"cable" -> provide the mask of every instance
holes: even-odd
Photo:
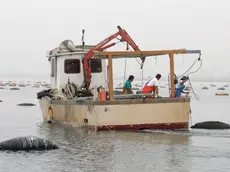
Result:
[[[143,86],[143,77],[144,73],[143,75],[144,71],[144,68],[140,69],[142,70],[142,76],[141,85],[141,89]]]
[[[123,86],[126,78],[126,74],[127,64],[127,58],[125,58],[125,64],[124,73],[123,84]]]
[[[192,72],[189,72],[187,75],[187,76],[197,72],[201,69],[202,65],[202,59],[200,59],[200,57],[196,60],[200,61],[200,65],[198,69]]]
[[[98,116],[99,116],[95,108],[94,107],[95,105],[93,101],[91,105],[90,102],[91,101],[83,101],[87,104],[88,108],[89,110],[90,108],[90,114],[91,112],[92,114],[93,110],[97,117]],[[114,131],[116,130],[112,128],[107,125],[103,125],[110,131]],[[97,126],[98,125],[94,126],[97,127]],[[90,107],[89,108],[89,106],[90,106]]]
[[[197,72],[201,69],[202,65],[202,61],[200,57],[201,57],[201,53],[199,56],[192,64],[185,72],[178,77],[174,74],[175,76],[175,78],[179,78],[187,73],[187,76],[189,79],[188,78],[189,82],[189,83],[191,86],[191,90],[197,100],[201,100],[200,99],[199,95],[195,93],[192,86],[191,81],[189,77],[189,75],[193,74]],[[200,61],[200,65],[198,69],[194,71],[188,73],[187,72],[191,70],[191,69],[195,64],[197,61]],[[169,94],[170,96],[170,92],[171,88],[169,82],[170,79],[169,78],[170,74],[168,74],[168,82],[169,90]]]
[[[191,106],[190,108],[190,120],[191,126],[193,125],[192,118],[192,114],[191,116],[192,111],[191,110]]]
[[[191,91],[194,95],[197,100],[201,100],[200,99],[199,95],[195,93],[190,80],[189,78],[189,83],[191,86]]]
[[[187,76],[189,79],[189,83],[191,86],[191,90],[197,100],[200,100],[200,96],[199,98],[198,94],[195,93],[192,86],[189,76],[189,75],[193,74],[197,72],[201,69],[202,65],[202,58],[201,60],[199,56],[198,60],[200,61],[200,65],[198,69],[192,72],[189,72],[187,75]]]
[[[122,42],[120,43],[126,44],[127,48],[126,50],[131,52],[132,50],[129,49],[128,44],[124,43],[126,42]],[[136,57],[135,59],[139,65],[141,65],[141,61],[140,63]],[[119,40],[119,39],[118,38],[118,40]]]
[[[179,78],[184,75],[190,70],[191,70],[191,69],[195,64],[196,62],[200,60],[200,56],[199,58],[197,58],[187,70],[179,76],[177,77]]]
[[[127,64],[127,58],[125,58],[125,66],[124,73],[123,86],[126,78]],[[143,87],[143,67],[141,70],[141,84]],[[140,63],[136,57],[135,59],[139,65],[141,65],[141,61]],[[127,49],[125,50],[129,51],[133,51],[129,49],[128,44],[125,45],[127,45]],[[125,44],[125,42],[120,42],[123,43]]]
[[[168,75],[168,81],[169,93],[169,97],[170,95],[171,85],[169,84],[170,82],[170,78],[169,80],[170,72]]]

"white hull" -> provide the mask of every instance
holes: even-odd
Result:
[[[87,101],[77,102],[74,100],[52,100],[51,106],[53,110],[53,114],[52,114],[54,122],[72,124],[81,127],[85,127],[90,128],[96,130],[127,130],[150,129],[181,129],[188,130],[190,109],[190,98],[184,99],[161,98],[163,99],[141,100],[124,100],[102,101],[95,101],[89,100]],[[47,121],[49,116],[48,110],[50,102],[49,97],[44,97],[39,101],[44,121]]]

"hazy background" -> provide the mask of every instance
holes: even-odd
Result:
[[[17,77],[45,79],[49,79],[50,71],[48,60],[45,56],[47,51],[56,47],[65,39],[71,39],[76,45],[81,43],[81,30],[85,28],[85,40],[86,44],[96,44],[117,31],[117,25],[119,25],[129,33],[140,49],[145,50],[186,48],[187,49],[198,49],[202,50],[203,65],[201,70],[192,76],[192,80],[205,81],[230,81],[229,75],[230,73],[229,66],[230,62],[229,57],[230,35],[230,2],[226,0],[216,1],[218,0],[173,0],[144,0],[140,1],[132,0],[118,0],[114,1],[104,0],[93,1],[87,0],[82,1],[74,0],[66,0],[64,1],[52,0],[47,1],[43,0],[38,1],[26,0],[17,1],[10,0],[1,2],[0,11],[0,44],[1,50],[0,61],[0,77],[6,77],[13,78]],[[169,72],[169,61],[168,57],[158,57],[157,60],[153,59],[147,59],[144,68],[144,76],[147,77],[155,74],[159,72],[166,78]],[[188,56],[176,55],[176,74],[182,74],[198,56]],[[128,68],[127,75],[133,74],[137,77],[141,77],[141,73],[138,62],[134,59],[128,61]],[[124,69],[124,59],[115,61],[114,68],[116,78],[123,77]],[[126,46],[121,44],[115,49],[125,50]],[[193,70],[198,66],[196,65]]]

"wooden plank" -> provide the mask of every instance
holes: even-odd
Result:
[[[107,59],[109,54],[113,56],[113,58],[123,58],[125,57],[130,58],[134,58],[142,56],[146,57],[151,56],[163,55],[174,54],[186,54],[186,50],[184,49],[178,49],[176,50],[165,50],[149,51],[120,51],[116,51],[94,52],[95,54],[94,58],[97,59]]]
[[[113,69],[112,56],[110,53],[108,56],[108,61],[109,75],[109,94],[110,100],[113,100]]]

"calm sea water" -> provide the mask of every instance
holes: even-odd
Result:
[[[207,171],[230,172],[230,166],[229,162],[230,156],[230,130],[215,131],[207,130],[191,130],[187,132],[171,132],[157,131],[135,132],[121,132],[109,131],[96,133],[92,131],[87,132],[81,129],[55,124],[42,123],[42,115],[35,95],[43,88],[22,88],[17,91],[5,89],[0,91],[0,99],[4,101],[0,105],[0,141],[19,136],[36,136],[50,140],[56,143],[60,148],[59,150],[32,152],[0,152],[0,172],[51,172],[55,171],[66,172],[96,171],[111,172],[115,171],[124,172],[130,171],[135,172],[160,171],[181,172],[202,172]],[[192,106],[191,123],[210,120],[217,120],[230,123],[230,105],[230,96],[219,97],[214,95],[218,88],[226,83],[216,83],[217,87],[210,88],[209,83],[194,83],[194,91],[200,96],[200,101],[196,100],[193,95],[191,106]],[[32,107],[21,107],[16,105],[23,102],[32,102],[38,106]],[[167,87],[160,90],[162,95],[166,95],[168,92]],[[209,90],[204,90],[200,89],[205,85],[209,86]],[[226,92],[230,92],[228,88]]]

